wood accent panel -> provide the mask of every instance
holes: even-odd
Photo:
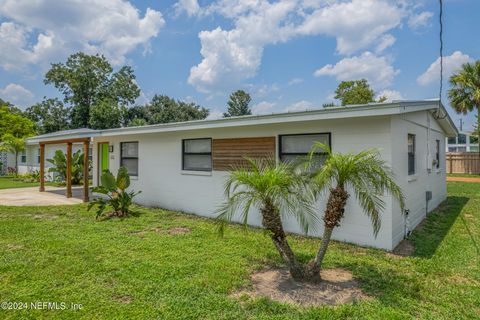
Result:
[[[243,138],[221,139],[213,139],[212,144],[212,150],[213,170],[220,171],[228,171],[235,167],[246,165],[244,157],[257,158],[272,158],[275,154],[275,137],[255,137],[251,138]]]

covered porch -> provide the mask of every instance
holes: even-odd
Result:
[[[83,186],[75,188],[77,194],[81,191],[81,197],[83,202],[89,202],[90,197],[89,190],[89,152],[91,137],[83,137],[81,138],[53,139],[41,140],[38,142],[39,146],[39,163],[40,183],[39,192],[49,192],[54,191],[58,194],[63,189],[59,188],[54,190],[50,187],[46,190],[45,183],[45,146],[49,144],[66,144],[66,172],[65,179],[66,187],[64,191],[65,198],[69,199],[73,197],[72,186],[72,147],[73,143],[83,143],[83,152],[84,156],[83,161]]]

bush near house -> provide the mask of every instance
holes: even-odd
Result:
[[[49,168],[48,172],[57,173],[57,182],[64,182],[66,178],[67,164],[66,156],[63,151],[57,149],[52,159],[46,159],[49,163],[53,164],[53,167]],[[84,156],[83,152],[80,150],[78,150],[72,154],[72,185],[78,185],[83,183]],[[89,171],[91,168],[91,164],[89,160]]]

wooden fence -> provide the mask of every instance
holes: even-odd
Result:
[[[471,152],[469,153],[465,152],[460,153],[446,153],[446,167],[447,173],[455,173],[476,174],[480,174],[480,156],[478,152]]]

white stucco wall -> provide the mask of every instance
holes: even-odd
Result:
[[[143,191],[136,199],[139,204],[176,210],[213,218],[216,210],[223,200],[223,186],[227,172],[196,173],[182,172],[181,168],[182,162],[182,139],[197,138],[230,138],[276,136],[278,145],[278,134],[316,133],[330,132],[332,136],[332,149],[336,152],[357,152],[371,148],[378,148],[383,159],[392,166],[398,183],[406,193],[411,229],[425,217],[425,190],[433,190],[433,199],[429,205],[429,211],[437,206],[446,196],[444,151],[441,156],[442,162],[440,172],[426,173],[426,128],[422,126],[422,122],[427,122],[427,112],[419,112],[418,114],[334,120],[324,120],[296,123],[185,131],[165,133],[157,133],[94,138],[93,159],[94,184],[97,184],[97,166],[98,142],[108,142],[115,148],[110,155],[110,170],[116,174],[120,163],[120,142],[139,141],[139,177],[132,179],[131,189]],[[389,196],[385,197],[385,209],[382,215],[382,225],[377,237],[374,237],[370,219],[362,212],[353,195],[348,202],[342,225],[334,231],[333,238],[337,240],[392,250],[404,236],[405,220],[397,202]],[[407,133],[417,134],[417,174],[415,180],[409,179],[407,172]],[[288,219],[284,221],[286,231],[297,233],[302,233],[295,221]],[[444,144],[444,135],[433,120],[432,124],[438,131],[431,130],[429,138],[433,141],[438,137]],[[250,225],[261,226],[259,213],[252,210],[249,221]],[[323,231],[323,226],[321,222],[310,235],[320,236]],[[323,214],[326,199],[320,199],[318,206],[319,213]],[[443,143],[440,150],[444,150]]]
[[[398,205],[394,205],[392,216],[393,244],[395,245],[403,239],[405,232],[405,228],[412,230],[425,218],[427,213],[436,208],[446,197],[445,142],[445,136],[442,129],[430,113],[426,111],[393,116],[391,121],[392,129],[392,151],[392,167],[397,178],[397,182],[404,192],[406,199],[406,207],[409,211],[408,217],[402,214]],[[416,171],[414,175],[408,176],[407,141],[408,134],[416,134]],[[430,165],[431,169],[427,169],[427,163],[435,159],[436,140],[440,140],[440,166],[437,170],[436,166]],[[428,203],[427,209],[426,190],[432,191],[432,199]]]

